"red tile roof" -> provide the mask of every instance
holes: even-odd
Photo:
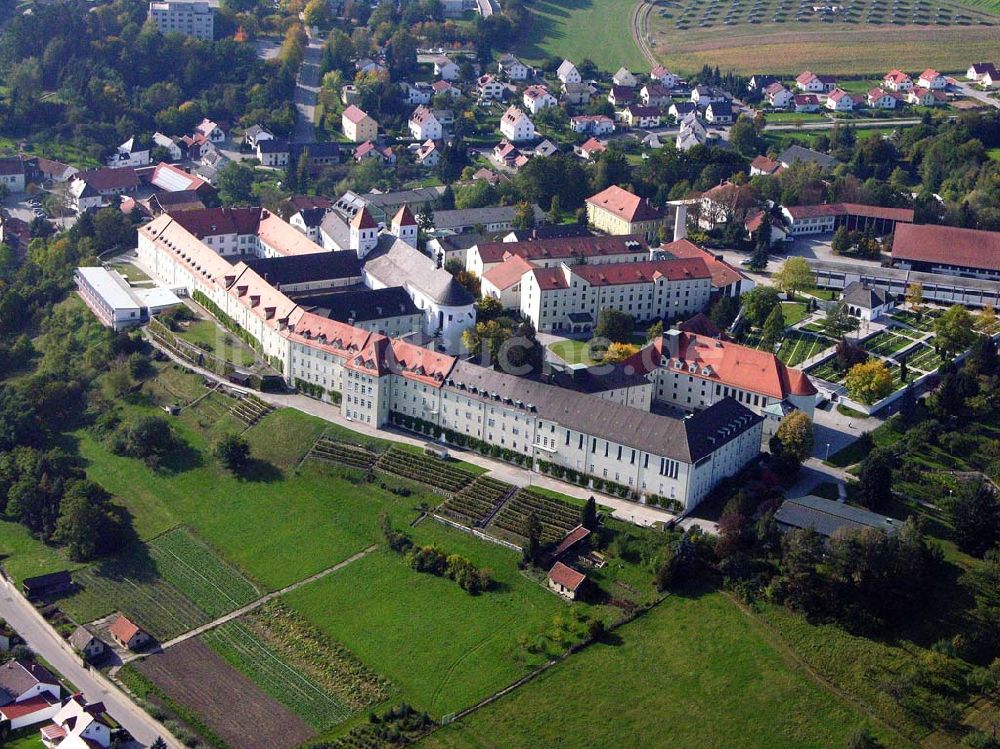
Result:
[[[243,208],[213,208],[183,211],[169,211],[170,217],[179,225],[199,239],[209,236],[228,234],[246,235],[256,234],[260,222],[262,209],[258,207],[247,207]]]
[[[588,198],[587,203],[608,211],[630,223],[662,219],[664,215],[662,211],[655,208],[646,200],[615,185],[613,185]]]
[[[129,189],[137,187],[139,182],[135,169],[128,167],[122,168],[99,168],[79,173],[76,177],[85,181],[89,186],[98,191],[114,189]]]
[[[570,259],[577,257],[586,257],[591,258],[644,253],[648,250],[644,239],[637,235],[618,235],[612,236],[560,237],[556,238],[538,239],[528,242],[497,242],[483,243],[476,245],[483,263],[499,263],[511,255],[519,255],[527,260]]]
[[[519,255],[512,255],[501,263],[495,266],[484,273],[482,279],[490,283],[501,291],[511,287],[520,281],[524,273],[530,271],[533,267],[530,263]]]
[[[570,548],[590,535],[591,531],[582,525],[576,525],[562,540],[552,552],[552,557],[559,557]]]
[[[121,642],[127,643],[137,634],[142,630],[139,627],[123,615],[120,614],[110,626],[109,631],[113,636]]]
[[[766,174],[773,174],[782,169],[781,163],[763,155],[761,155],[754,158],[750,163],[750,167]]]
[[[928,81],[932,81],[942,75],[934,69],[928,68],[920,75],[920,79]]]
[[[355,105],[350,105],[343,112],[342,116],[352,123],[357,124],[369,116],[362,110]]]
[[[662,245],[661,249],[676,258],[702,259],[712,273],[713,285],[722,288],[747,277],[739,271],[707,250],[703,249],[687,239],[682,239]]]
[[[57,701],[46,692],[35,696],[21,702],[12,703],[0,708],[0,713],[8,720],[13,721],[17,719],[51,707]]]
[[[606,146],[595,138],[591,137],[585,143],[580,146],[581,151],[585,153],[600,153],[607,150]]]
[[[548,578],[552,581],[571,591],[576,591],[586,579],[585,575],[575,570],[560,562],[556,562],[548,573]]]
[[[910,76],[897,69],[894,69],[884,76],[883,80],[887,82],[900,83],[910,79]]]
[[[368,229],[377,228],[377,223],[376,223],[367,207],[363,207],[362,210],[356,213],[351,222],[351,227],[359,229]]]
[[[561,267],[551,267],[547,268],[537,268],[533,269],[532,274],[540,290],[544,291],[562,288],[568,288],[568,283]]]
[[[408,205],[404,204],[396,213],[392,221],[393,225],[406,226],[416,225],[416,220]]]
[[[896,227],[892,250],[893,261],[910,261],[995,271],[1000,271],[1000,232],[996,232],[937,225],[921,225],[903,224]]]
[[[440,353],[397,339],[392,339],[390,348],[385,352],[391,356],[389,364],[391,370],[405,378],[440,387],[454,366],[457,358]]]
[[[849,203],[831,203],[808,206],[789,206],[785,208],[791,217],[797,220],[827,216],[850,215],[872,218],[880,218],[905,223],[912,223],[915,212],[911,209],[895,208]]]
[[[700,258],[680,258],[629,263],[617,263],[593,265],[578,265],[572,267],[572,272],[594,286],[623,285],[642,283],[651,283],[662,277],[670,281],[676,281],[690,279],[709,279],[711,274],[705,261]]]
[[[699,312],[688,320],[683,322],[677,326],[679,330],[687,333],[725,340],[729,340],[725,333],[720,330],[705,314]]]
[[[312,208],[320,208],[327,209],[332,207],[332,202],[329,198],[321,196],[303,195],[296,195],[289,198],[289,203],[298,210],[304,210]]]
[[[379,333],[370,335],[367,342],[359,352],[345,363],[345,368],[379,377],[390,373],[387,363],[386,352],[391,343],[389,338]]]

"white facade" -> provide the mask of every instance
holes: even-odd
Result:
[[[409,120],[409,128],[411,135],[414,139],[422,142],[428,140],[438,140],[442,138],[443,128],[441,123],[432,111],[421,105],[411,116]]]
[[[200,39],[211,41],[214,36],[214,17],[215,9],[210,3],[197,0],[157,0],[149,3],[149,16],[160,33],[180,33]]]
[[[532,140],[537,136],[533,123],[524,111],[515,106],[510,106],[500,119],[500,131],[509,142],[522,142]]]
[[[568,60],[564,60],[558,69],[557,74],[558,79],[563,83],[582,83],[582,78],[575,65]]]

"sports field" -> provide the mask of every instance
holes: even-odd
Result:
[[[628,746],[697,747],[707,749],[794,747],[801,749],[845,746],[848,735],[866,722],[860,711],[819,686],[779,647],[773,645],[763,629],[720,593],[673,597],[646,616],[618,630],[614,642],[591,647],[508,696],[433,735],[420,745],[429,749],[470,749],[482,747],[562,746],[576,749],[622,746],[622,726],[628,725]],[[886,737],[886,747],[905,747],[911,744]]]

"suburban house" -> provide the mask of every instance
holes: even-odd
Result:
[[[707,122],[716,125],[721,125],[732,124],[735,118],[734,111],[731,102],[727,101],[714,101],[709,103],[705,110],[705,118]]]
[[[921,86],[917,86],[907,93],[907,102],[916,106],[934,106],[940,101],[945,101],[946,95],[941,91],[934,91]]]
[[[549,139],[544,139],[531,150],[531,155],[535,157],[548,157],[560,153],[560,148]]]
[[[822,169],[832,168],[836,163],[836,159],[826,154],[825,154],[797,144],[790,146],[777,157],[777,161],[785,168],[789,168],[796,163],[815,163]]]
[[[771,107],[784,109],[789,106],[794,100],[794,94],[790,91],[780,82],[773,82],[764,89],[764,97]]]
[[[907,74],[895,68],[883,77],[883,85],[887,90],[899,92],[905,92],[911,90],[914,84],[911,77]]]
[[[993,62],[978,62],[971,64],[966,73],[967,79],[982,83],[986,80],[994,82],[1000,80],[1000,73]]]
[[[570,128],[573,132],[580,133],[589,133],[595,136],[603,135],[614,132],[615,128],[615,124],[613,120],[606,115],[579,115],[570,118]]]
[[[381,78],[388,75],[388,69],[385,65],[370,58],[365,57],[355,62],[355,70],[364,75],[369,75]]]
[[[415,150],[414,155],[415,162],[420,165],[428,168],[436,166],[439,162],[441,157],[440,149],[438,149],[434,140],[428,140],[423,143]]]
[[[107,712],[103,702],[88,703],[81,693],[76,693],[63,700],[51,723],[40,729],[42,744],[48,749],[110,749],[113,740],[121,734],[122,728]]]
[[[657,107],[651,106],[642,106],[634,104],[630,104],[621,112],[621,120],[631,127],[642,128],[659,127],[661,119],[660,111]]]
[[[359,145],[354,154],[355,161],[359,163],[369,159],[378,159],[384,164],[391,165],[396,163],[397,158],[391,147],[387,146],[381,147],[369,140]]]
[[[612,77],[612,81],[614,85],[634,88],[638,82],[636,78],[626,67],[621,66]]]
[[[522,100],[525,107],[531,114],[537,114],[545,108],[558,105],[558,100],[551,94],[546,86],[539,84],[527,86],[522,95]]]
[[[809,71],[805,71],[795,78],[796,86],[800,91],[811,93],[828,93],[833,91],[836,87],[836,79],[832,76],[823,76],[817,75]]]
[[[669,71],[661,65],[656,65],[651,69],[650,78],[665,86],[669,89],[675,88],[680,82],[680,77]]]
[[[606,151],[607,147],[595,138],[591,137],[582,144],[574,149],[578,156],[586,160],[591,160],[595,158]]]
[[[419,105],[411,115],[408,122],[409,130],[411,135],[414,139],[419,141],[434,140],[441,140],[443,133],[443,128],[441,123],[436,117],[433,110],[423,105]]]
[[[763,155],[751,159],[750,166],[750,176],[763,175],[773,175],[778,173],[785,168],[780,162]]]
[[[92,662],[98,661],[106,654],[106,645],[102,640],[91,633],[88,629],[83,626],[79,626],[70,636],[69,641],[71,645],[82,657],[85,661]]]
[[[815,112],[819,111],[821,105],[818,97],[814,94],[796,94],[793,98],[794,111],[797,113],[808,112]]]
[[[648,242],[657,239],[661,229],[668,225],[669,216],[667,211],[653,207],[649,201],[614,185],[586,199],[588,223],[597,229],[611,235],[642,235]]]
[[[575,65],[570,61],[564,59],[557,70],[556,76],[563,84],[572,83],[582,83],[582,78]]]
[[[450,81],[442,79],[434,82],[431,86],[432,95],[445,94],[454,99],[460,96],[462,92],[457,86],[453,85]]]
[[[284,139],[265,139],[258,142],[256,148],[257,157],[262,166],[277,168],[284,167],[288,165],[290,157],[290,146],[288,141]]]
[[[982,279],[1000,280],[1000,232],[996,232],[939,225],[898,225],[895,232],[892,249],[893,266],[903,269]]]
[[[354,105],[349,105],[342,114],[342,129],[344,134],[351,142],[362,143],[377,139],[378,126],[377,122],[361,109]]]
[[[666,85],[655,83],[647,83],[639,90],[639,97],[644,105],[658,108],[668,106],[671,100],[670,90]]]
[[[894,306],[890,295],[886,292],[868,285],[860,281],[854,281],[842,290],[840,300],[845,306],[847,313],[862,320],[870,322],[879,318],[890,311]]]
[[[528,157],[509,141],[504,139],[495,146],[491,155],[491,159],[499,166],[515,171],[528,162]]]
[[[680,151],[685,151],[698,145],[702,145],[706,143],[711,139],[705,126],[698,117],[697,111],[692,111],[682,117],[679,123],[679,130],[675,140],[675,148]]]
[[[134,192],[139,184],[138,176],[133,168],[100,168],[76,174],[70,184],[70,198],[78,213],[102,205],[105,199]]]
[[[7,158],[0,158],[0,185],[6,187],[9,193],[24,192],[26,188],[26,181],[25,166],[21,159],[17,157],[9,157]]]
[[[43,666],[36,662],[13,659],[0,666],[0,722],[6,721],[10,730],[15,730],[51,719],[60,708],[61,687],[56,677]]]
[[[226,140],[226,134],[223,128],[219,124],[208,119],[204,118],[194,129],[195,136],[200,136],[208,141],[212,143],[220,143]]]
[[[478,98],[483,101],[492,100],[501,100],[506,89],[506,85],[491,74],[484,74],[477,79],[477,86]]]
[[[151,158],[152,143],[133,136],[118,146],[115,152],[106,159],[106,166],[111,167],[137,167],[149,165]]]
[[[835,89],[827,97],[825,106],[828,109],[839,112],[852,111],[854,108],[854,100],[850,93],[842,89]]]
[[[433,89],[429,83],[420,81],[414,84],[403,82],[400,85],[407,103],[413,105],[429,104],[433,96]],[[355,104],[358,102],[354,100],[348,103]]]
[[[944,75],[933,69],[929,68],[918,77],[917,85],[932,90],[941,90],[947,88],[947,80]]]
[[[770,211],[758,210],[748,214],[744,224],[747,234],[747,238],[752,240],[757,232],[765,225],[765,221],[770,224],[770,245],[773,246],[781,243],[788,236],[785,224],[781,217],[773,215]]]
[[[898,100],[893,92],[889,92],[879,88],[872,88],[867,93],[866,97],[867,105],[872,108],[879,109],[895,109],[897,105]]]
[[[547,575],[549,589],[570,600],[576,600],[580,594],[587,579],[585,575],[557,560]]]
[[[776,82],[780,82],[779,78],[773,75],[767,74],[756,74],[751,77],[747,85],[748,89],[752,91],[764,91],[767,87]]]
[[[703,193],[700,198],[699,226],[710,230],[735,218],[742,220],[749,211],[755,207],[759,195],[748,185],[741,185],[727,181],[713,187]]]
[[[525,112],[515,105],[511,105],[503,114],[500,121],[500,131],[507,140],[513,143],[528,141],[535,139],[536,135],[534,125]]]
[[[140,650],[153,641],[151,636],[123,615],[119,614],[109,627],[109,632],[113,639],[121,646],[131,651]]]
[[[584,105],[589,104],[593,96],[597,93],[597,89],[592,85],[588,83],[580,82],[582,83],[564,83],[561,88],[562,94],[561,98],[567,103],[573,105]]]
[[[67,183],[79,170],[75,167],[56,161],[40,157],[33,158],[37,163],[38,172],[43,179],[50,180],[57,183]]]
[[[607,98],[608,102],[615,107],[622,107],[632,102],[635,96],[635,90],[633,87],[617,85],[613,85],[610,89]]]
[[[244,131],[244,144],[252,150],[256,150],[258,142],[275,138],[272,132],[261,125],[257,124],[249,127]]]
[[[900,224],[912,224],[915,212],[911,209],[894,208],[842,202],[829,204],[786,206],[782,208],[789,234],[794,236],[819,233],[831,233],[842,226],[851,231],[865,231],[871,229],[877,236],[887,236],[893,233]]]
[[[703,85],[699,85],[692,89],[689,100],[700,108],[704,108],[712,103],[728,101],[728,97],[723,90],[714,87]]]
[[[506,76],[508,80],[515,81],[526,80],[529,76],[530,69],[512,54],[506,53],[499,58],[498,64],[498,68],[501,73]]]
[[[679,122],[687,115],[697,112],[697,106],[692,102],[685,102],[673,101],[668,109],[668,113],[675,121]]]
[[[434,75],[441,79],[446,81],[457,80],[461,74],[459,65],[455,62],[446,56],[442,55],[433,59],[433,65]]]
[[[784,500],[773,517],[782,530],[811,529],[827,539],[843,529],[854,531],[868,529],[879,530],[890,534],[897,531],[897,520],[848,504],[812,495]]]

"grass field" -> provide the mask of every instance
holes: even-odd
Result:
[[[633,3],[620,0],[540,0],[529,5],[532,16],[531,24],[522,32],[517,51],[527,61],[537,62],[548,56],[565,57],[578,62],[584,58],[590,58],[603,70],[613,73],[622,65],[628,66],[633,72],[648,72],[649,66],[634,43],[629,26],[629,15]]]
[[[789,15],[784,23],[775,23],[769,14],[756,24],[740,21],[731,26],[724,26],[722,16],[709,28],[696,25],[678,30],[675,23],[685,12],[677,9],[670,20],[653,13],[650,19],[653,51],[669,68],[685,73],[695,73],[705,64],[749,75],[764,68],[778,75],[793,76],[807,68],[835,75],[880,74],[893,68],[923,70],[930,61],[938,70],[963,71],[969,59],[990,56],[1000,42],[1000,27],[979,25],[976,21],[960,26],[955,19],[963,11],[954,11],[947,25],[897,25],[886,21],[880,24],[864,22],[864,15],[854,24],[824,22],[814,19],[798,23]],[[973,11],[966,14],[979,18],[981,13]],[[696,2],[700,8],[708,3]]]
[[[794,325],[805,317],[807,313],[806,305],[801,302],[782,302],[782,311],[786,325]]]
[[[248,367],[254,364],[256,357],[253,351],[234,335],[226,331],[210,320],[196,320],[188,323],[184,323],[182,329],[175,332],[178,337],[191,343],[221,359],[229,361],[237,366]]]
[[[857,710],[812,681],[790,657],[770,642],[760,627],[720,593],[690,597],[672,597],[648,615],[616,631],[614,643],[592,646],[507,697],[432,735],[421,746],[434,749],[529,746],[593,748],[622,745],[623,727],[628,726],[627,745],[713,748],[841,747],[854,729],[866,722]],[[887,737],[887,746],[910,746]]]
[[[301,588],[284,597],[287,604],[398,687],[406,701],[439,717],[477,701],[521,676],[538,657],[523,652],[517,638],[533,638],[549,624],[556,613],[568,610],[562,601],[517,571],[518,554],[427,520],[412,530],[415,542],[435,543],[450,553],[466,555],[475,565],[491,567],[500,589],[470,597],[452,581],[411,570],[398,555],[380,550],[329,576]]]
[[[788,329],[784,333],[777,352],[778,358],[787,365],[795,367],[834,344],[831,340],[804,331]],[[760,334],[755,330],[747,336],[745,341],[746,345],[761,349]]]

